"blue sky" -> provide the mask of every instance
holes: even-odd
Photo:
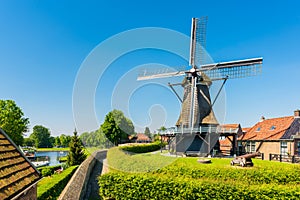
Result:
[[[241,123],[243,127],[254,125],[262,115],[267,118],[291,115],[294,110],[300,108],[299,86],[298,82],[300,74],[299,54],[300,50],[300,14],[298,10],[300,6],[298,1],[278,1],[274,2],[264,1],[155,1],[74,1],[52,1],[48,0],[20,1],[1,0],[0,5],[0,68],[1,74],[0,99],[13,99],[22,108],[24,113],[30,120],[30,127],[41,124],[49,128],[54,136],[63,133],[71,134],[75,126],[80,123],[79,132],[90,131],[96,128],[82,122],[74,122],[72,104],[73,87],[82,64],[93,49],[110,37],[127,30],[146,27],[156,27],[165,28],[179,32],[189,36],[192,17],[208,16],[207,35],[207,45],[206,50],[215,61],[225,61],[263,56],[264,60],[262,75],[248,78],[229,80],[226,84],[226,101],[221,102],[226,109],[226,115],[224,123]],[[106,114],[116,105],[112,106],[113,89],[124,75],[137,66],[149,63],[160,63],[171,66],[182,66],[187,65],[187,61],[171,53],[153,49],[144,49],[123,55],[109,66],[99,81],[95,93],[95,114],[100,125],[103,121]],[[162,85],[151,84],[140,88],[132,94],[129,103],[129,112],[133,122],[139,124],[140,129],[149,125],[151,130],[163,126],[174,126],[180,111],[180,106],[174,94]],[[127,85],[123,80],[122,85]],[[86,116],[87,122],[90,116]],[[149,124],[152,118],[153,123]]]

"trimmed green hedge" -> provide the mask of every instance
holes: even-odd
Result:
[[[72,166],[63,171],[62,173],[58,174],[54,174],[53,176],[44,178],[38,183],[37,195],[37,199],[44,200],[48,200],[57,199],[70,179],[74,173],[78,166],[77,164],[76,166]]]
[[[53,166],[47,166],[38,168],[38,169],[41,173],[43,177],[49,176],[53,174],[54,174],[55,170],[61,169],[61,165],[57,165]]]
[[[161,145],[165,146],[165,144],[161,144],[160,142],[153,142],[155,143],[139,144],[130,145],[122,146],[118,147],[122,150],[135,153],[144,153],[151,152],[155,151],[160,150],[161,146]]]
[[[271,184],[255,185],[241,184],[231,181],[221,182],[210,180],[203,180],[187,179],[182,177],[172,178],[161,176],[146,174],[135,174],[113,173],[109,173],[99,177],[99,182],[100,188],[99,193],[102,198],[122,199],[300,199],[300,188],[296,185],[286,187],[281,185]]]

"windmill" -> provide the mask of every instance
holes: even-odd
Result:
[[[227,79],[231,79],[240,78],[257,75],[261,73],[262,64],[263,58],[255,58],[240,60],[208,64],[205,63],[206,29],[207,17],[203,17],[201,18],[192,18],[190,52],[189,65],[191,69],[187,70],[155,74],[150,74],[146,71],[138,77],[138,80],[144,80],[180,76],[185,76],[182,82],[183,83],[169,84],[170,87],[182,103],[181,112],[176,125],[177,129],[173,132],[174,139],[172,143],[172,151],[185,153],[188,151],[194,151],[208,154],[218,139],[217,127],[219,123],[218,122],[213,111],[213,106],[217,99]],[[209,89],[213,81],[217,81],[218,80],[224,80],[214,100],[211,100]],[[181,85],[184,89],[183,99],[180,98],[173,86],[177,86]]]

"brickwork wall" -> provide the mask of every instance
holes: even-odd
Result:
[[[87,185],[90,177],[91,171],[92,171],[97,160],[101,160],[101,161],[106,158],[106,156],[107,150],[99,150],[95,152],[84,161],[78,168],[65,188],[61,194],[58,199],[61,200],[79,200],[84,199],[85,194],[87,189]]]
[[[269,154],[280,154],[280,147],[281,143],[278,141],[274,142],[268,141],[267,142],[263,142],[263,143],[259,150],[260,153],[264,153],[266,159],[266,156],[269,156]],[[288,141],[287,144],[287,152],[288,152],[292,155],[294,155],[294,142]],[[256,142],[256,149],[259,146],[260,142]]]

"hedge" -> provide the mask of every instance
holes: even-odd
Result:
[[[141,144],[137,144],[121,146],[119,147],[121,150],[130,152],[135,153],[144,153],[151,152],[155,151],[160,150],[162,145],[164,146],[166,144],[162,144],[159,142],[155,142],[153,143]]]
[[[54,174],[53,176],[44,178],[38,183],[37,198],[37,199],[44,200],[48,200],[57,199],[64,188],[65,187],[75,171],[77,169],[78,165],[74,166],[72,166],[63,171],[62,173],[58,174]]]
[[[38,169],[41,173],[43,177],[53,175],[56,170],[61,169],[61,165],[57,165],[53,166],[47,166],[38,168]]]
[[[287,187],[282,185],[270,184],[255,185],[241,184],[230,181],[222,182],[210,180],[196,180],[184,178],[172,178],[161,176],[146,174],[135,174],[113,173],[109,173],[99,177],[99,184],[100,188],[99,193],[102,198],[119,199],[196,199],[300,199],[300,188],[296,185]]]

